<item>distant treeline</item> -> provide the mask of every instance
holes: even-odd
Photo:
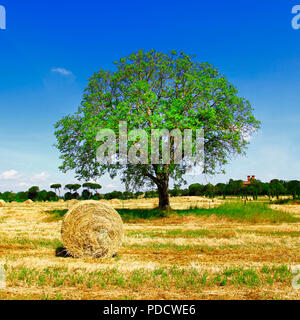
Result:
[[[205,196],[211,198],[221,195],[224,199],[228,196],[235,196],[245,198],[251,196],[255,200],[259,196],[275,197],[278,199],[282,196],[291,196],[295,199],[300,199],[300,181],[294,180],[290,181],[286,181],[275,179],[268,182],[262,182],[258,180],[253,180],[248,186],[244,186],[243,180],[230,180],[227,184],[223,183],[219,183],[215,185],[209,184],[204,185],[199,183],[193,184],[186,189],[176,188],[170,190],[170,196]],[[110,193],[103,194],[97,193],[103,186],[93,183],[84,183],[83,185],[77,184],[68,184],[63,188],[68,191],[61,197],[62,184],[54,184],[49,187],[55,191],[40,190],[38,186],[31,187],[28,191],[16,193],[8,192],[0,193],[0,198],[7,202],[23,202],[29,199],[35,201],[58,201],[59,199],[70,200],[74,199],[85,200],[93,199],[96,200],[107,199],[105,200],[116,199],[127,200],[127,199],[150,198],[158,197],[157,191],[137,192],[135,193],[128,191],[123,192],[119,191],[114,191]],[[83,187],[83,191],[79,195],[78,190]]]

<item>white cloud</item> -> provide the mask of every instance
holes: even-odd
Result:
[[[38,182],[44,182],[48,180],[50,176],[51,175],[47,172],[43,172],[36,174],[31,177],[31,181]]]
[[[70,76],[74,74],[70,71],[64,68],[53,68],[52,67],[51,72],[56,73],[58,73],[64,76]]]
[[[25,182],[21,182],[16,185],[19,187],[28,187],[31,186],[27,183]]]
[[[6,171],[1,174],[0,175],[0,179],[7,180],[15,180],[19,178],[20,178],[20,176],[18,172],[19,171],[13,170],[8,170],[10,171]]]

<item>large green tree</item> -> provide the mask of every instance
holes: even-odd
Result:
[[[204,172],[211,174],[224,171],[224,166],[231,157],[245,152],[248,141],[247,137],[259,128],[259,122],[255,119],[249,102],[243,98],[239,97],[237,89],[215,68],[210,64],[197,62],[193,57],[182,52],[161,53],[154,50],[146,52],[142,50],[118,61],[114,72],[100,69],[91,77],[84,93],[83,100],[77,112],[73,115],[67,115],[56,124],[57,147],[61,153],[62,164],[60,168],[63,172],[74,170],[78,179],[84,180],[98,178],[108,172],[113,179],[119,172],[127,189],[139,189],[144,187],[156,185],[159,193],[159,208],[167,208],[169,204],[169,197],[168,190],[170,177],[174,179],[177,184],[183,181],[183,176],[195,163],[182,162],[180,165],[175,163],[172,150],[170,165],[160,162],[153,164],[132,164],[134,163],[100,164],[97,160],[96,152],[101,142],[96,140],[97,131],[105,128],[112,129],[119,139],[119,121],[126,121],[128,130],[137,129],[143,129],[150,135],[152,129],[165,129],[169,130],[178,129],[182,132],[186,129],[204,129],[205,135],[205,157]],[[121,153],[118,145],[116,146],[117,154]],[[134,142],[129,142],[129,150]],[[197,145],[193,144],[193,152]]]

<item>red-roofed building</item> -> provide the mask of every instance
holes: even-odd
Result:
[[[251,183],[251,182],[256,180],[255,176],[253,175],[252,177],[250,176],[247,177],[247,181],[244,181],[243,183],[243,187],[248,187]]]

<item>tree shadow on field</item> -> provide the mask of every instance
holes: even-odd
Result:
[[[58,247],[55,252],[55,256],[57,257],[68,258],[72,257],[72,255],[70,255],[64,247]]]

